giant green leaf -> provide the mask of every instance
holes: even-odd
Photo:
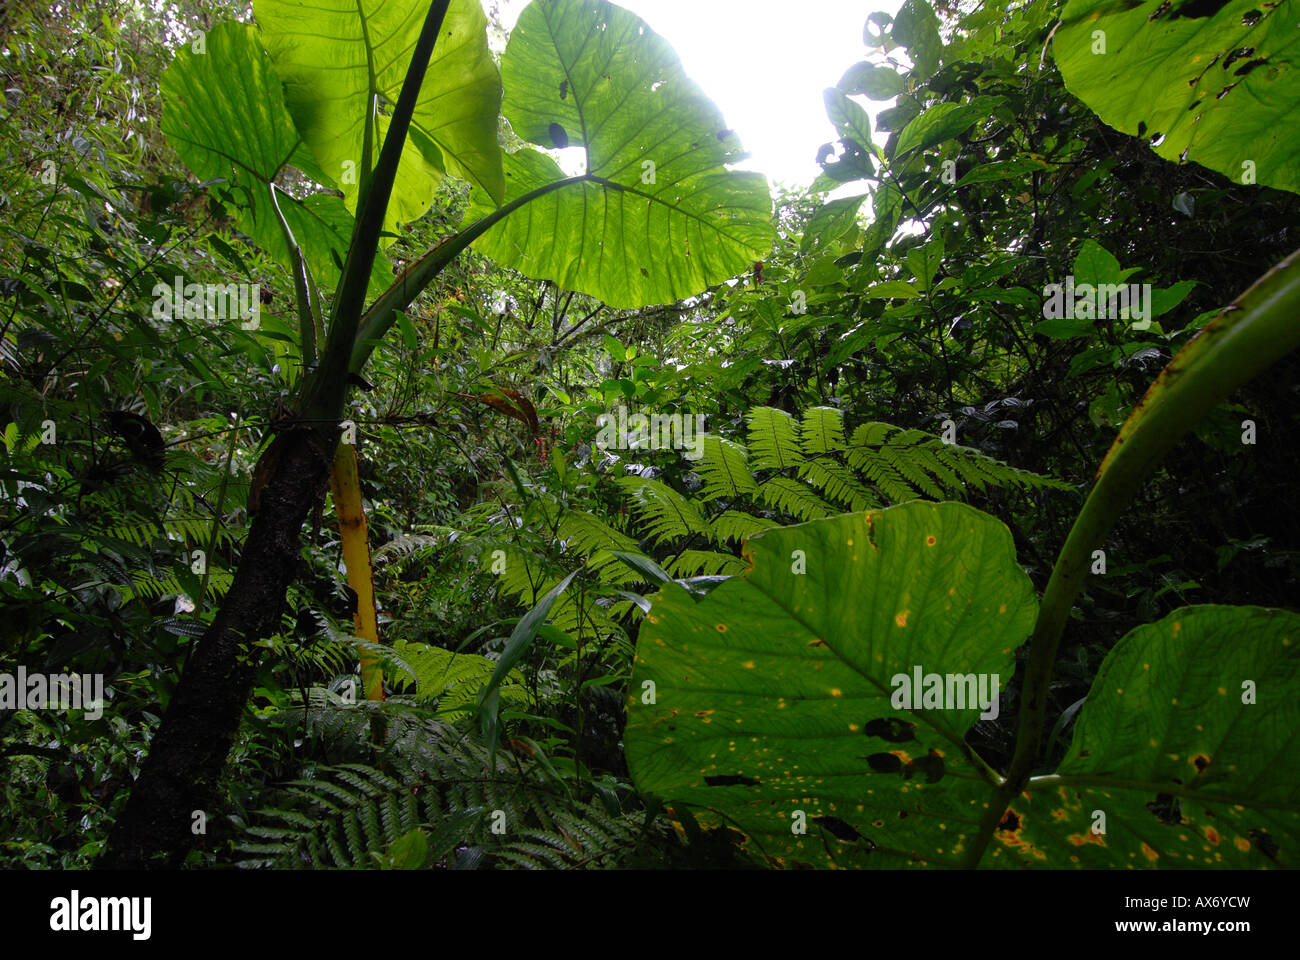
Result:
[[[252,26],[227,21],[208,31],[204,54],[183,46],[159,83],[164,97],[162,130],[188,168],[202,180],[223,180],[236,205],[235,214],[239,226],[260,247],[288,268],[292,265],[289,247],[271,205],[269,186],[287,165],[308,166],[302,142],[285,105],[280,81]],[[282,194],[278,203],[319,284],[333,287],[352,234],[353,218],[339,196],[315,193],[300,200]],[[391,278],[391,264],[379,255],[371,277],[372,289],[381,289]]]
[[[1256,182],[1300,193],[1300,154],[1295,149],[1296,110],[1300,100],[1300,72],[1295,61],[1300,50],[1299,5],[1293,0],[1271,3],[1246,0],[1207,3],[1190,0],[1131,0],[1071,0],[1053,42],[1055,57],[1068,88],[1111,125],[1125,133],[1150,138],[1158,154],[1170,160],[1190,159],[1240,182]]]
[[[517,201],[550,184],[564,184],[525,203],[476,242],[482,252],[529,275],[596,296],[614,307],[632,307],[681,299],[738,274],[766,255],[772,241],[771,202],[763,175],[726,169],[742,157],[737,136],[726,128],[719,111],[685,75],[673,49],[634,15],[602,0],[536,0],[521,13],[503,57],[504,114],[519,137],[543,147],[580,147],[585,155],[585,173],[566,181],[557,164],[544,154],[525,148],[506,159],[507,202]],[[482,202],[470,215],[482,216],[491,208]]]
[[[631,713],[625,736],[629,766],[640,789],[701,810],[704,818],[739,828],[761,853],[789,862],[894,865],[909,861],[959,863],[994,792],[981,762],[973,758],[963,736],[980,714],[979,707],[897,710],[890,704],[896,674],[992,675],[1004,689],[1014,672],[1013,652],[1031,630],[1036,605],[1030,581],[1016,564],[1010,534],[1001,522],[964,504],[914,502],[877,512],[852,514],[769,531],[748,540],[749,573],[720,585],[698,604],[682,589],[667,584],[642,626],[634,670]],[[798,810],[807,818],[807,834],[792,833]],[[643,703],[647,681],[654,683],[654,704]]]
[[[891,702],[895,677],[921,667],[926,674],[997,674],[1003,687],[1013,668],[1012,653],[1030,630],[1036,606],[1028,580],[1015,564],[1009,534],[997,520],[962,504],[913,502],[887,510],[832,518],[756,534],[747,545],[751,569],[696,602],[672,584],[655,598],[638,641],[626,742],[631,773],[642,790],[698,811],[702,823],[739,829],[757,853],[786,864],[891,866],[908,863],[960,866],[1253,867],[1294,864],[1300,835],[1300,695],[1300,615],[1254,607],[1191,606],[1129,633],[1104,660],[1076,726],[1070,749],[1055,774],[1031,778],[1023,791],[1009,798],[963,739],[979,708]],[[807,818],[806,835],[791,830],[797,810]]]
[[[395,105],[429,5],[425,0],[255,0],[254,10],[266,47],[284,84],[287,105],[322,170],[344,193],[350,209],[355,210],[360,190],[366,119],[374,97]],[[386,227],[417,219],[429,208],[444,168],[481,188],[498,203],[505,191],[496,128],[501,95],[500,80],[486,41],[486,18],[479,0],[451,0],[416,105],[387,213]],[[372,163],[377,163],[387,117],[381,113],[378,132],[372,132]]]
[[[989,852],[994,863],[1008,853],[1036,852],[1055,866],[1255,867],[1300,864],[1300,695],[1300,615],[1256,607],[1202,606],[1184,608],[1128,634],[1104,660],[1078,721],[1071,747],[1055,775],[1031,779],[1023,801],[1013,802]],[[1105,833],[1093,831],[1097,810],[1105,815]]]

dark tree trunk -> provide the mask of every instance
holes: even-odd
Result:
[[[278,457],[249,532],[232,585],[216,617],[193,652],[123,811],[110,834],[106,851],[95,865],[97,869],[175,868],[181,865],[194,840],[194,810],[212,820],[214,792],[251,691],[260,651],[253,643],[277,631],[287,589],[299,568],[302,526],[327,485],[331,447],[338,436],[304,429],[292,429],[277,437]]]

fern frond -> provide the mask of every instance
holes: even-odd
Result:
[[[880,449],[880,455],[888,460],[893,468],[905,478],[909,485],[921,495],[936,500],[942,499],[945,491],[926,471],[926,467],[933,467],[938,458],[930,455],[932,451],[923,445],[910,442],[907,434],[915,431],[906,431],[893,442],[884,446]]]
[[[582,556],[588,556],[601,550],[636,551],[637,545],[633,539],[616,530],[594,515],[583,511],[565,511],[561,517],[558,529],[558,538],[567,541],[572,549]]]
[[[162,522],[162,529],[168,538],[206,549],[209,540],[213,532],[213,517],[192,514],[165,517]],[[222,546],[232,544],[235,538],[230,529],[224,524],[217,524],[215,544]]]
[[[734,510],[727,510],[712,521],[712,540],[721,544],[732,542],[739,544],[749,537],[764,530],[779,526],[775,521],[750,515]]]
[[[695,576],[737,575],[743,572],[747,565],[743,560],[730,555],[710,551],[694,550],[685,550],[667,567],[667,571],[675,577],[681,578]]]
[[[818,458],[809,460],[799,468],[799,476],[810,483],[831,499],[848,506],[855,511],[860,511],[876,505],[875,499],[844,464],[828,458]]]
[[[139,568],[132,571],[129,590],[130,594],[152,600],[186,593],[186,587],[182,585],[174,568],[151,573],[147,568]],[[233,580],[233,573],[214,567],[209,567],[208,578],[208,598],[220,597],[228,590]]]
[[[647,582],[645,578],[639,575],[628,565],[607,550],[594,552],[588,559],[587,567],[594,572],[602,583],[613,585],[628,585]],[[634,546],[629,552],[636,553],[641,552]]]
[[[749,468],[744,447],[739,444],[713,436],[705,436],[703,446],[703,455],[696,469],[702,481],[700,500],[707,502],[721,498],[729,499],[754,493],[757,485]]]
[[[616,797],[610,806],[596,798],[584,800],[555,782],[539,762],[522,754],[508,759],[498,751],[493,762],[481,741],[438,722],[409,720],[410,713],[389,713],[388,772],[358,763],[307,769],[304,776],[282,785],[273,803],[258,811],[236,846],[246,868],[374,868],[394,842],[415,829],[426,834],[434,861],[429,868],[453,861],[453,847],[500,867],[530,869],[576,869],[619,865],[636,849],[644,833],[644,813],[624,809]],[[505,818],[506,832],[502,836],[491,831],[498,813]]]
[[[137,514],[119,518],[115,522],[102,525],[94,531],[95,538],[102,540],[117,540],[142,548],[149,548],[161,534],[161,528],[155,519]]]
[[[523,603],[532,606],[566,575],[563,570],[547,559],[511,543],[493,545],[485,543],[477,561],[481,570],[497,575],[500,592],[504,595],[513,595],[519,597]]]
[[[806,460],[800,442],[798,422],[789,414],[773,407],[752,407],[747,416],[749,431],[749,445],[755,469],[769,468],[783,470],[800,464]]]
[[[760,494],[765,503],[790,516],[803,520],[819,519],[831,516],[836,512],[805,485],[796,480],[782,477],[775,477],[766,481],[760,488]]]
[[[621,477],[617,482],[626,490],[633,500],[639,518],[646,526],[646,534],[658,545],[666,541],[697,535],[708,537],[710,529],[702,514],[692,501],[660,481],[641,477]]]
[[[447,542],[446,537],[435,534],[406,534],[389,541],[374,549],[371,554],[372,564],[391,558],[405,558],[441,547]]]
[[[82,556],[83,562],[109,583],[121,585],[129,585],[132,581],[131,575],[126,568],[118,560],[105,554],[95,553],[87,553]]]
[[[881,456],[875,451],[862,447],[850,446],[846,454],[846,458],[851,466],[879,491],[885,500],[892,503],[898,503],[917,498],[916,492],[887,458]]]
[[[811,407],[804,412],[801,433],[804,452],[811,456],[843,451],[845,447],[842,413],[838,410],[828,407]]]
[[[846,452],[848,463],[893,502],[924,496],[939,499],[947,493],[961,493],[969,486],[981,491],[990,487],[1005,486],[1027,489],[1070,489],[1070,485],[1054,478],[1011,466],[972,448],[950,444],[916,429],[904,430],[884,423],[867,423],[858,427]]]

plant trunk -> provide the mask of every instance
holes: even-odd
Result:
[[[361,495],[356,448],[353,444],[339,443],[330,476],[332,494],[337,515],[347,580],[356,598],[353,622],[355,636],[374,644],[378,643],[377,612],[368,537],[368,526]],[[365,699],[373,701],[384,700],[382,664],[372,653],[361,652],[360,670]]]
[[[248,700],[261,652],[256,642],[277,632],[286,592],[299,569],[302,525],[322,496],[328,480],[331,444],[338,436],[301,428],[280,434],[274,444],[281,447],[249,533],[232,584],[217,615],[192,654],[125,807],[110,834],[106,850],[95,866],[99,869],[174,868],[180,866],[199,833],[197,812],[202,811],[204,824],[214,816],[214,792]]]

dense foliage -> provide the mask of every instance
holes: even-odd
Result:
[[[65,710],[0,708],[0,865],[75,868],[138,855],[132,817],[172,816],[158,854],[190,866],[432,868],[855,866],[1289,866],[1299,840],[1300,523],[1291,505],[1296,462],[1295,259],[1259,280],[1296,247],[1298,171],[1283,119],[1300,97],[1292,64],[1295,4],[1023,3],[907,2],[866,22],[863,57],[824,98],[835,141],[807,146],[824,173],[798,190],[734,168],[742,141],[647,25],[605,1],[534,0],[497,51],[499,27],[475,0],[415,2],[315,4],[332,29],[308,32],[293,0],[185,0],[148,6],[80,0],[51,9],[18,2],[1,13],[0,182],[0,673],[103,675],[103,702]],[[890,685],[912,669],[995,678],[992,702],[898,706]],[[142,801],[193,737],[206,737],[189,792]],[[1072,289],[1124,288],[1123,310],[1058,308],[1067,275]],[[228,680],[230,736],[200,724],[205,692]],[[218,317],[205,293],[216,285],[253,294]],[[566,176],[551,150],[583,147],[585,172]],[[364,629],[356,598],[373,584],[378,630]],[[338,423],[357,464],[359,495],[349,494]],[[408,98],[408,57],[430,40]],[[893,102],[872,123],[862,99]]]

